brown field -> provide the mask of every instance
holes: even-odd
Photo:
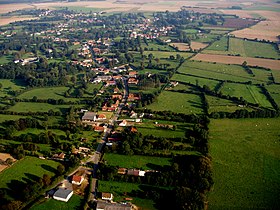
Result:
[[[191,44],[191,48],[194,50],[198,50],[206,47],[207,45],[208,47],[208,44],[197,42],[192,41]]]
[[[265,59],[259,58],[251,58],[247,57],[231,56],[224,55],[206,54],[198,54],[191,59],[193,60],[197,60],[210,62],[214,62],[228,64],[242,64],[245,60],[248,64],[249,65],[254,66],[258,66],[272,69],[276,70],[280,70],[280,60]]]
[[[10,154],[6,153],[0,153],[0,160],[5,161],[9,158],[10,158],[14,161],[17,160],[13,158]],[[0,172],[9,166],[6,165],[1,165],[0,163]]]
[[[0,7],[0,14],[6,13],[17,10],[27,9],[34,8],[32,5],[28,4],[11,4],[13,5],[9,4],[1,4]],[[1,18],[2,20],[2,17]]]
[[[190,49],[189,45],[185,43],[170,43],[170,46],[177,47],[179,51],[189,51]]]
[[[27,16],[23,17],[17,17],[14,16],[10,17],[1,17],[0,21],[0,25],[6,25],[13,22],[20,21],[29,20],[36,19],[36,18],[29,16],[31,17],[25,17]]]

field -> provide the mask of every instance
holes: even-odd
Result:
[[[280,105],[280,85],[268,85],[270,86],[266,86],[266,87],[270,94],[278,105],[279,107]]]
[[[179,54],[180,56],[185,58],[185,59],[193,55],[193,53],[183,52],[173,52],[157,51],[144,51],[144,55],[148,55],[147,56],[150,54],[154,54],[152,55],[156,58],[162,59],[163,58],[169,58],[172,54],[176,59],[176,55]]]
[[[158,97],[156,102],[152,103],[145,108],[157,111],[163,111],[165,110],[174,112],[187,114],[196,113],[202,113],[203,111],[200,96],[193,94],[187,94],[175,92],[165,91],[163,91]]]
[[[38,178],[43,176],[43,174],[48,174],[52,176],[53,176],[59,163],[56,162],[51,160],[44,160],[34,157],[26,157],[23,159],[18,161],[9,168],[4,171],[0,173],[0,188],[7,188],[9,183],[14,180],[22,181],[29,180],[33,180],[34,182],[34,177],[38,177]]]
[[[279,130],[280,118],[274,119],[243,119],[238,120],[232,119],[212,120],[210,126],[210,153],[213,159],[214,179],[214,188],[209,197],[209,208],[214,210],[221,209],[277,209],[280,204],[278,196],[279,192],[280,179],[279,175],[280,171],[279,138],[280,133]]]
[[[6,153],[0,153],[0,160],[5,161],[9,158],[13,160],[14,162],[15,160],[10,154]],[[1,165],[0,163],[0,172],[4,170],[4,169],[8,167],[8,165]]]
[[[36,19],[36,18],[29,16],[25,16],[17,17],[13,16],[11,17],[1,17],[0,20],[0,26],[9,24],[10,23],[18,21],[31,20]]]
[[[2,84],[2,86],[0,90],[0,97],[3,97],[12,95],[12,91],[17,91],[25,89],[25,87],[21,84],[20,80],[14,80],[16,81],[5,79],[0,79],[0,84]]]
[[[54,112],[59,111],[60,111],[63,113],[67,111],[70,107],[70,105],[53,105],[46,103],[42,103],[18,102],[17,104],[8,109],[9,111],[22,112],[48,112],[49,110],[53,110]],[[82,105],[81,106],[82,108]]]
[[[53,209],[62,210],[79,209],[82,204],[82,198],[79,196],[74,194],[70,199],[69,201],[65,203],[65,202],[54,200],[56,199],[51,199],[45,200],[45,202],[35,205],[29,209],[34,210],[42,210]]]
[[[222,37],[220,40],[216,41],[204,51],[202,52],[205,53],[222,54],[237,55],[243,57],[257,57],[268,58],[277,59],[279,58],[279,54],[276,48],[271,44],[252,41],[234,38]]]
[[[57,99],[62,99],[66,101],[77,101],[77,99],[69,98],[65,98],[64,95],[65,91],[66,91],[70,88],[66,87],[52,87],[48,88],[38,88],[25,92],[18,97],[18,98],[25,99],[31,99],[35,96],[39,99],[50,99],[48,98],[59,100]]]
[[[280,70],[280,60],[265,59],[259,58],[242,57],[238,56],[217,55],[213,54],[200,54],[200,53],[191,59],[193,60],[197,60],[210,62],[214,62],[228,64],[237,64],[241,65],[245,60],[248,64],[249,65],[254,66],[258,66],[272,69],[279,70]]]
[[[129,159],[127,156],[123,155],[115,154],[111,153],[107,153],[104,155],[104,159],[108,162],[107,163],[113,166],[123,167],[133,169],[133,168],[137,169],[148,170],[154,169],[155,171],[155,167],[162,166],[170,165],[171,163],[171,159],[169,158],[159,157],[143,156],[137,155],[129,156]]]
[[[136,197],[129,196],[129,192],[130,193],[133,191],[142,191],[141,188],[142,185],[140,185],[132,183],[116,182],[112,181],[99,181],[99,192],[108,192],[113,193],[114,197],[114,201],[123,201],[125,197],[133,198],[132,203],[144,210],[152,210],[157,209],[154,207],[154,203],[152,200],[148,199],[143,199]]]

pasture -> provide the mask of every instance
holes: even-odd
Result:
[[[25,88],[20,80],[14,80],[4,79],[0,79],[0,84],[2,84],[2,87],[0,89],[0,97],[11,96],[12,96],[14,91],[24,90]]]
[[[43,203],[36,204],[32,207],[29,209],[34,210],[41,210],[54,209],[65,210],[74,209],[78,209],[81,207],[83,198],[79,196],[74,194],[69,200],[68,202],[64,202],[53,199],[45,199]]]
[[[167,91],[163,91],[158,97],[156,101],[145,108],[150,109],[156,111],[170,111],[179,113],[190,114],[203,113],[203,108],[200,96],[195,94],[187,94],[176,92]]]
[[[211,120],[210,127],[210,153],[213,159],[212,160],[214,172],[214,186],[213,190],[209,195],[209,210],[224,209],[276,209],[280,206],[280,202],[278,198],[279,192],[280,179],[279,175],[280,171],[279,139],[280,133],[279,129],[280,119],[276,118],[273,119],[227,119]]]
[[[18,96],[18,98],[23,99],[31,99],[35,96],[39,99],[55,99],[57,100],[62,99],[66,101],[76,101],[79,99],[71,98],[66,98],[65,99],[64,94],[69,88],[67,87],[48,87],[44,88],[37,88],[27,91],[22,94]]]
[[[123,167],[131,169],[135,169],[150,170],[154,169],[155,171],[155,167],[171,165],[171,160],[170,158],[158,157],[147,156],[137,155],[129,156],[129,158],[128,159],[126,155],[115,154],[111,153],[106,153],[104,156],[104,160],[106,160],[109,165],[120,167]]]
[[[184,59],[188,58],[193,55],[193,53],[183,52],[176,52],[172,51],[174,52],[158,51],[144,51],[144,55],[148,55],[147,56],[150,54],[154,54],[152,55],[156,58],[162,59],[163,58],[169,58],[172,54],[176,59],[176,55],[179,54],[180,56],[186,58]]]
[[[280,85],[268,85],[270,86],[266,86],[266,88],[269,92],[270,94],[278,105],[280,108]]]
[[[50,174],[48,175],[52,176],[55,174],[57,166],[60,164],[56,162],[51,160],[44,160],[34,157],[29,157],[29,156],[22,159],[20,160],[15,163],[9,168],[0,173],[0,188],[8,188],[8,184],[13,180],[16,180],[25,182],[26,180],[30,180],[34,181],[35,178],[40,178],[45,174]]]

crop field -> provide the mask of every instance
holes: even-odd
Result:
[[[77,99],[70,98],[66,98],[65,99],[64,94],[69,88],[67,87],[49,87],[45,88],[39,88],[33,89],[22,94],[18,96],[18,98],[25,99],[31,99],[35,96],[39,99],[50,99],[48,98],[59,100],[57,99],[62,99],[66,101],[77,101]]]
[[[209,62],[214,62],[226,64],[237,64],[241,65],[245,60],[248,64],[248,65],[255,66],[263,67],[272,69],[276,70],[280,70],[280,60],[276,60],[259,58],[244,57],[236,56],[219,55],[211,54],[202,54],[200,53],[198,54],[191,59],[193,60],[197,60]]]
[[[79,196],[74,194],[69,200],[68,202],[64,202],[53,199],[48,199],[43,201],[45,202],[38,204],[37,204],[30,208],[32,210],[41,210],[54,209],[65,210],[74,209],[78,209],[81,207],[83,198]]]
[[[187,94],[175,92],[167,91],[163,91],[158,97],[156,102],[147,106],[146,108],[149,109],[157,111],[165,111],[163,110],[170,111],[180,113],[188,114],[197,113],[201,113],[203,112],[203,108],[200,96],[199,95],[191,94]]]
[[[238,104],[236,104],[233,102],[229,100],[223,99],[217,97],[209,96],[207,95],[206,97],[209,104],[209,113],[216,112],[233,112],[240,109],[244,109],[244,107],[239,107]],[[245,108],[249,111],[251,111],[253,109],[247,108]]]
[[[154,169],[155,171],[155,167],[162,166],[170,165],[171,163],[171,159],[169,158],[160,157],[144,156],[137,155],[129,156],[129,158],[126,158],[128,157],[124,155],[109,153],[104,154],[104,158],[110,166],[111,165],[121,167],[129,168],[131,169],[136,168],[134,169],[150,170]]]
[[[26,179],[31,180],[29,179],[33,180],[34,176],[40,178],[45,174],[49,174],[49,175],[53,176],[59,163],[56,162],[51,160],[44,160],[34,157],[26,157],[23,159],[18,161],[9,168],[4,171],[0,173],[0,188],[8,188],[8,183],[12,180],[25,181]]]
[[[23,87],[20,80],[14,80],[16,81],[5,79],[0,79],[0,84],[2,84],[2,87],[0,89],[0,97],[11,96],[13,91],[17,91],[25,89],[24,85]]]
[[[42,103],[24,102],[18,102],[17,104],[8,109],[9,111],[22,112],[47,112],[50,110],[56,111],[60,111],[63,113],[67,111],[70,107],[70,105],[53,105],[46,103]],[[80,105],[81,107],[83,106],[81,105]]]
[[[186,82],[194,85],[199,84],[197,85],[202,86],[206,85],[211,89],[213,89],[220,83],[217,81],[204,78],[197,77],[193,76],[178,74],[174,74],[172,78],[172,80],[178,81],[181,82]]]
[[[212,120],[210,124],[210,153],[213,159],[214,179],[214,188],[209,197],[209,210],[224,209],[276,209],[280,206],[280,202],[278,197],[279,193],[280,178],[279,175],[280,171],[279,138],[280,133],[279,129],[280,119],[276,118],[273,119],[232,119]]]
[[[153,210],[155,209],[153,200],[147,199],[143,199],[136,197],[129,196],[129,192],[130,193],[133,191],[138,191],[138,190],[142,191],[141,188],[142,185],[131,183],[124,182],[106,181],[100,181],[99,179],[99,191],[102,192],[108,192],[113,193],[114,197],[114,201],[123,201],[126,197],[133,198],[132,203],[144,210]]]
[[[206,47],[207,46],[209,45],[204,43],[192,41],[191,44],[191,48],[194,50],[199,50]]]

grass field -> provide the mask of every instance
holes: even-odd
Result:
[[[139,190],[141,191],[140,185],[132,183],[117,182],[111,181],[99,181],[99,192],[108,192],[113,193],[114,197],[114,201],[123,201],[125,197],[130,197],[132,196],[125,195],[127,192],[128,194],[130,193],[134,190]],[[137,197],[133,197],[131,198],[133,198],[132,203],[144,210],[152,210],[156,209],[154,206],[155,203],[152,200],[148,199],[142,199]]]
[[[230,209],[277,209],[280,205],[279,195],[280,177],[280,157],[279,152],[280,148],[279,141],[280,132],[279,130],[280,118],[273,119],[242,119],[238,120],[232,119],[212,120],[210,126],[210,153],[213,159],[214,179],[214,190],[210,193],[209,200],[209,210]]]
[[[45,200],[45,202],[35,205],[29,209],[33,210],[46,210],[50,209],[57,210],[69,210],[80,209],[80,206],[81,208],[83,198],[79,196],[74,194],[70,199],[68,202],[64,202],[53,199],[49,199]]]
[[[25,87],[21,85],[21,84],[20,80],[16,80],[12,81],[14,80],[4,79],[0,79],[0,84],[2,84],[2,86],[0,90],[0,97],[10,96],[12,95],[12,91],[17,91],[25,89]]]
[[[147,106],[146,108],[157,111],[162,111],[166,110],[179,113],[191,114],[194,113],[202,113],[203,111],[201,99],[199,95],[193,94],[187,94],[175,92],[167,91],[163,91],[158,97],[156,102],[153,103]]]
[[[133,168],[145,170],[152,169],[156,169],[151,165],[161,166],[170,165],[171,163],[171,159],[169,158],[160,157],[144,156],[137,155],[129,156],[122,155],[110,153],[106,153],[104,156],[104,158],[110,166],[111,165],[121,167],[129,168],[133,169]]]
[[[185,58],[185,59],[193,55],[193,53],[183,52],[173,52],[157,51],[144,51],[144,55],[147,55],[147,57],[150,53],[154,55],[155,58],[160,58],[158,59],[165,58],[169,58],[172,54],[176,59],[176,55],[179,54],[180,56]]]
[[[276,59],[280,58],[280,54],[279,53],[273,44],[254,41],[245,40],[236,38],[229,38],[229,43],[228,41],[228,37],[223,36],[220,40],[216,41],[204,51],[202,52],[206,53],[221,54],[225,54],[238,55],[242,57],[256,57],[271,58]]]
[[[270,86],[266,86],[266,87],[270,94],[278,105],[280,108],[280,85],[268,85]]]
[[[27,116],[15,115],[8,115],[0,114],[0,123],[1,123],[7,120],[17,120],[21,118],[27,118]]]
[[[69,98],[65,98],[64,95],[64,93],[70,88],[66,87],[51,87],[49,88],[38,88],[25,92],[18,97],[18,98],[22,98],[31,99],[35,96],[39,99],[50,99],[48,98],[59,100],[57,99],[62,99],[66,101],[76,101],[79,99]]]
[[[56,162],[51,160],[44,160],[34,157],[26,157],[23,159],[18,161],[9,168],[8,168],[0,173],[0,188],[7,188],[7,184],[11,182],[11,180],[15,180],[24,181],[24,183],[26,179],[30,180],[31,179],[32,180],[34,176],[38,177],[42,177],[44,173],[45,174],[48,174],[52,176],[53,176],[59,163]]]
[[[54,105],[46,103],[42,103],[24,102],[18,102],[17,104],[8,109],[9,111],[24,112],[47,112],[50,110],[56,111],[60,111],[63,113],[69,110],[69,109],[71,105]],[[82,107],[82,106],[83,105],[79,106]]]
[[[275,82],[280,83],[280,71],[278,70],[272,70],[272,73],[275,80]]]

